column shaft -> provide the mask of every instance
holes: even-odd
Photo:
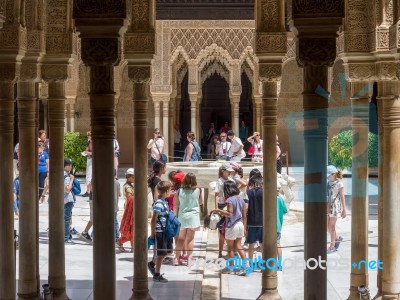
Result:
[[[99,176],[93,176],[93,226],[99,233],[94,240],[94,299],[115,299],[116,295],[115,258],[114,204],[114,183],[114,149],[113,147],[115,135],[115,94],[113,90],[114,84],[114,67],[111,65],[103,66],[91,66],[91,81],[90,98],[91,122],[93,145],[93,174],[102,174]]]
[[[38,170],[37,161],[37,122],[36,117],[37,101],[34,82],[19,82],[17,95],[18,111],[19,138],[20,148],[19,173],[24,175],[20,177],[20,209],[19,232],[19,270],[18,293],[19,299],[34,299],[38,296],[37,267],[37,244],[38,242],[36,234],[37,222],[37,205],[38,185],[37,174]]]
[[[14,242],[14,228],[13,205],[13,180],[14,176],[13,171],[13,155],[14,113],[14,96],[13,90],[14,84],[10,82],[0,82],[0,155],[3,159],[0,160],[0,169],[3,175],[0,181],[0,217],[2,224],[0,227],[0,253],[2,253],[2,258],[0,261],[0,299],[9,300],[15,299],[16,290],[15,277],[16,279]]]
[[[261,132],[262,131],[261,122],[261,100],[255,102],[255,123],[254,121],[255,127],[255,131]]]
[[[264,199],[263,206],[263,259],[276,258],[276,239],[277,197],[276,188],[277,184],[276,167],[276,160],[275,156],[276,150],[275,139],[276,141],[277,119],[277,101],[278,95],[277,86],[277,82],[263,82],[263,114],[262,118],[263,130],[263,153],[268,153],[272,154],[264,157],[263,164],[264,184],[263,195]],[[278,282],[277,271],[266,268],[262,274],[262,291],[259,299],[281,299],[278,293]]]
[[[240,96],[234,96],[232,103],[233,107],[233,113],[232,120],[233,120],[232,124],[232,128],[236,135],[237,136],[239,136],[239,106]]]
[[[168,108],[169,101],[163,101],[163,106],[162,110],[163,114],[163,131],[164,142],[166,143],[164,147],[164,152],[168,157],[169,151],[169,124],[168,126],[169,118],[169,106]]]
[[[161,131],[160,124],[160,103],[159,101],[154,99],[154,97],[153,96],[154,110],[154,126],[155,128],[159,128]]]
[[[368,260],[368,192],[367,188],[368,182],[368,143],[369,121],[369,96],[362,98],[352,98],[352,121],[353,135],[352,158],[352,208],[351,231],[351,262],[357,262],[363,260]],[[349,299],[359,299],[358,287],[361,285],[368,285],[368,268],[351,268],[350,283],[350,294]],[[354,92],[366,84],[352,83]]]
[[[49,89],[48,105],[49,109],[49,128],[51,156],[51,167],[49,177],[49,204],[49,275],[48,279],[50,287],[53,292],[53,297],[59,297],[56,299],[66,299],[65,253],[64,238],[64,152],[64,143],[63,139],[64,135],[65,101],[65,82],[49,82]]]
[[[305,248],[304,258],[306,262],[309,258],[318,259],[320,255],[322,260],[326,260],[327,252],[326,235],[327,237],[327,209],[326,204],[327,192],[327,179],[326,175],[327,157],[327,113],[328,101],[315,93],[317,86],[327,87],[328,68],[324,66],[319,67],[309,66],[305,66],[303,70],[304,82],[303,102],[304,114],[304,184],[304,218],[305,222],[304,226]],[[304,299],[310,300],[315,299],[322,300],[327,299],[327,271],[317,267],[315,270],[307,269],[304,272]]]
[[[197,107],[197,94],[189,94],[191,105],[191,131],[195,133],[196,133],[196,125]],[[182,134],[185,135],[185,133]],[[197,135],[196,138],[198,138]]]
[[[384,160],[384,176],[383,180],[384,192],[385,197],[383,207],[383,254],[382,287],[383,299],[398,299],[400,292],[400,253],[398,247],[398,233],[400,226],[400,202],[398,188],[398,178],[400,178],[400,157],[398,154],[398,147],[400,140],[400,99],[394,97],[391,99],[383,99],[383,106],[384,148],[385,159]]]
[[[170,161],[174,161],[176,160],[174,157],[174,128],[176,123],[175,110],[175,100],[174,98],[170,98],[169,105],[169,114],[168,133],[169,131],[168,138],[169,142],[168,147],[170,155]]]
[[[148,232],[147,206],[146,202],[136,201],[135,210],[135,221],[134,225],[135,237],[134,245],[135,249],[133,286],[133,294],[131,299],[146,299],[149,291],[148,286],[147,264],[148,258],[147,242]],[[136,153],[134,162],[136,174],[147,174],[147,152],[143,151],[143,147],[147,142],[147,136],[143,134],[147,129],[148,84],[148,82],[134,82],[134,91],[133,104],[134,108],[133,127],[135,136],[134,151]],[[135,199],[147,199],[147,185],[146,176],[135,176]]]

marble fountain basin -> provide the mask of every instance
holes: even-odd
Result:
[[[195,174],[196,176],[198,187],[204,188],[208,189],[210,183],[218,179],[218,173],[219,167],[223,164],[227,164],[230,162],[222,161],[199,161],[195,162],[177,162],[167,163],[167,173],[163,179],[167,179],[168,172],[180,170],[187,174],[187,173],[191,172]],[[261,163],[251,162],[246,161],[238,163],[242,166],[244,178],[248,178],[250,171],[256,168],[263,172],[263,164]]]

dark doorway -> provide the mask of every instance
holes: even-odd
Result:
[[[252,83],[244,71],[241,76],[242,93],[241,95],[239,109],[239,127],[241,126],[241,122],[244,121],[249,130],[247,134],[252,135],[253,129],[253,112],[252,89]]]
[[[231,106],[229,96],[229,86],[225,79],[218,75],[215,74],[206,79],[202,87],[202,102],[200,108],[200,116],[202,132],[204,133],[202,137],[203,146],[205,146],[204,142],[203,142],[205,135],[209,129],[210,123],[214,122],[216,130],[219,132],[219,129],[224,126],[225,122],[227,121],[230,127],[232,124],[231,115]]]

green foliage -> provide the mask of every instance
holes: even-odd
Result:
[[[82,156],[82,152],[86,149],[87,143],[87,139],[85,135],[81,133],[77,132],[64,132],[64,157],[69,158],[72,160],[74,168],[75,168],[75,172],[84,172],[86,169],[86,157]]]
[[[348,169],[352,167],[352,130],[347,130],[341,132],[337,135],[332,138],[329,147],[329,163],[335,166],[340,169]],[[369,167],[376,167],[378,164],[378,136],[373,133],[369,133],[368,138],[368,147]]]

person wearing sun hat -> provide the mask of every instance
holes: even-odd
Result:
[[[346,209],[344,191],[344,186],[341,180],[343,177],[342,172],[332,165],[328,165],[327,168],[328,190],[327,200],[328,202],[328,209],[327,213],[328,217],[328,223],[327,230],[331,238],[331,242],[327,250],[328,254],[335,252],[338,250],[340,243],[343,239],[341,236],[337,236],[336,229],[337,217],[346,218]]]
[[[236,137],[234,132],[231,130],[229,130],[227,134],[228,139],[231,141],[231,146],[228,151],[228,157],[230,157],[230,160],[235,161],[242,161],[240,160],[246,156],[246,155],[243,149],[244,147],[242,142],[239,137]]]

